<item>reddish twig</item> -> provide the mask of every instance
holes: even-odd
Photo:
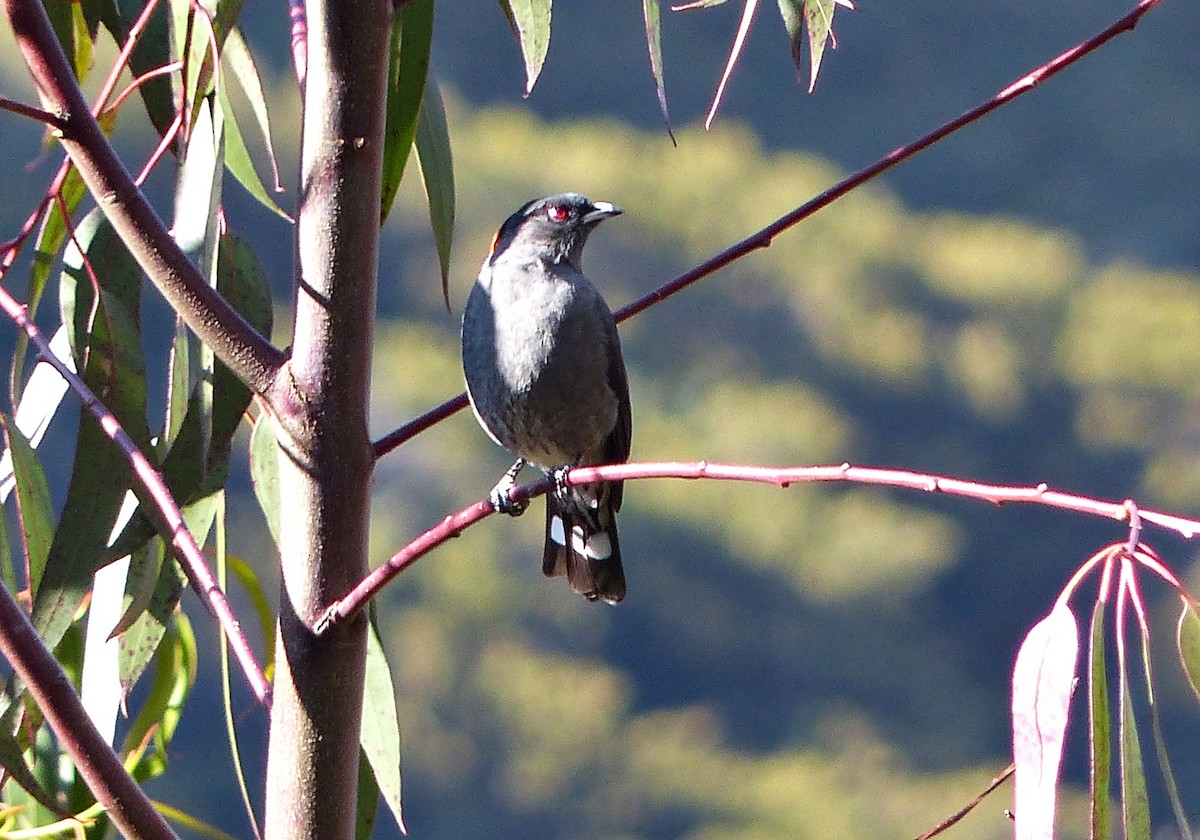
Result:
[[[768,247],[777,236],[860,186],[1025,93],[1124,32],[1131,31],[1145,14],[1162,0],[1141,0],[1132,10],[1104,30],[1016,80],[991,98],[915,141],[895,149],[874,163],[848,176],[830,188],[760,230],[614,313],[618,323],[636,315],[756,250]],[[445,417],[467,406],[466,395],[460,394],[383,437],[375,445],[376,458],[381,457]]]
[[[41,331],[27,316],[26,309],[0,287],[0,307],[25,333],[37,348],[41,358],[54,367],[80,397],[84,408],[93,415],[106,435],[120,448],[132,465],[135,474],[161,517],[175,553],[179,557],[192,585],[228,634],[231,646],[253,691],[260,702],[269,706],[270,688],[236,616],[203,557],[160,473],[141,451],[120,425],[116,417],[105,407],[81,378],[65,363],[55,355]]]
[[[916,472],[841,465],[776,468],[702,462],[631,463],[570,470],[566,483],[573,485],[597,482],[658,478],[725,480],[772,484],[785,489],[793,483],[839,482],[892,487],[937,493],[990,502],[995,504],[1016,503],[1036,504],[1119,521],[1128,520],[1129,512],[1126,502],[1110,502],[1053,490],[1045,484],[1034,486],[996,485]],[[447,517],[403,548],[361,581],[352,591],[326,610],[314,629],[318,634],[356,614],[386,584],[434,548],[495,512],[490,502],[480,501]],[[1200,533],[1200,521],[1154,511],[1139,510],[1140,519],[1192,539]],[[509,497],[517,502],[546,492],[553,486],[549,478],[513,488]]]
[[[10,99],[0,95],[0,108],[45,124],[56,130],[61,131],[66,127],[66,121],[60,116],[51,112]]]

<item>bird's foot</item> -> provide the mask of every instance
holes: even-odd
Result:
[[[555,468],[549,475],[553,482],[554,487],[553,492],[561,507],[567,508],[574,507],[571,504],[571,494],[567,479],[572,466],[565,465]]]
[[[525,464],[524,459],[518,459],[505,473],[488,494],[489,501],[497,512],[514,517],[520,516],[527,508],[527,502],[523,500],[512,500],[509,495],[516,482],[516,477]]]

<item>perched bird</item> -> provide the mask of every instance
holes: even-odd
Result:
[[[631,419],[627,378],[613,316],[600,293],[581,271],[582,250],[590,233],[602,220],[623,212],[615,205],[570,193],[529,201],[502,224],[471,291],[463,315],[462,354],[467,391],[477,420],[492,439],[519,457],[489,496],[498,510],[516,516],[525,509],[507,498],[517,474],[527,461],[555,479],[556,489],[547,495],[543,571],[546,577],[565,574],[574,590],[590,599],[616,604],[625,597],[626,589],[615,520],[623,496],[621,483],[567,487],[563,482],[568,468],[625,462],[630,453]]]

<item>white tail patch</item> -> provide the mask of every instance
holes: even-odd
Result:
[[[581,525],[572,528],[572,549],[577,553],[590,559],[601,560],[608,559],[612,554],[612,546],[610,536],[605,532],[599,532],[588,538]],[[562,518],[556,515],[551,518],[550,529],[550,538],[558,545],[566,547],[566,539]]]

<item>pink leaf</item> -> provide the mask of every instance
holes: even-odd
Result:
[[[1019,650],[1014,670],[1012,703],[1015,776],[1015,840],[1050,840],[1053,836],[1056,788],[1073,685],[1078,647],[1078,632],[1075,617],[1065,604],[1057,604],[1052,611],[1029,632]]]

